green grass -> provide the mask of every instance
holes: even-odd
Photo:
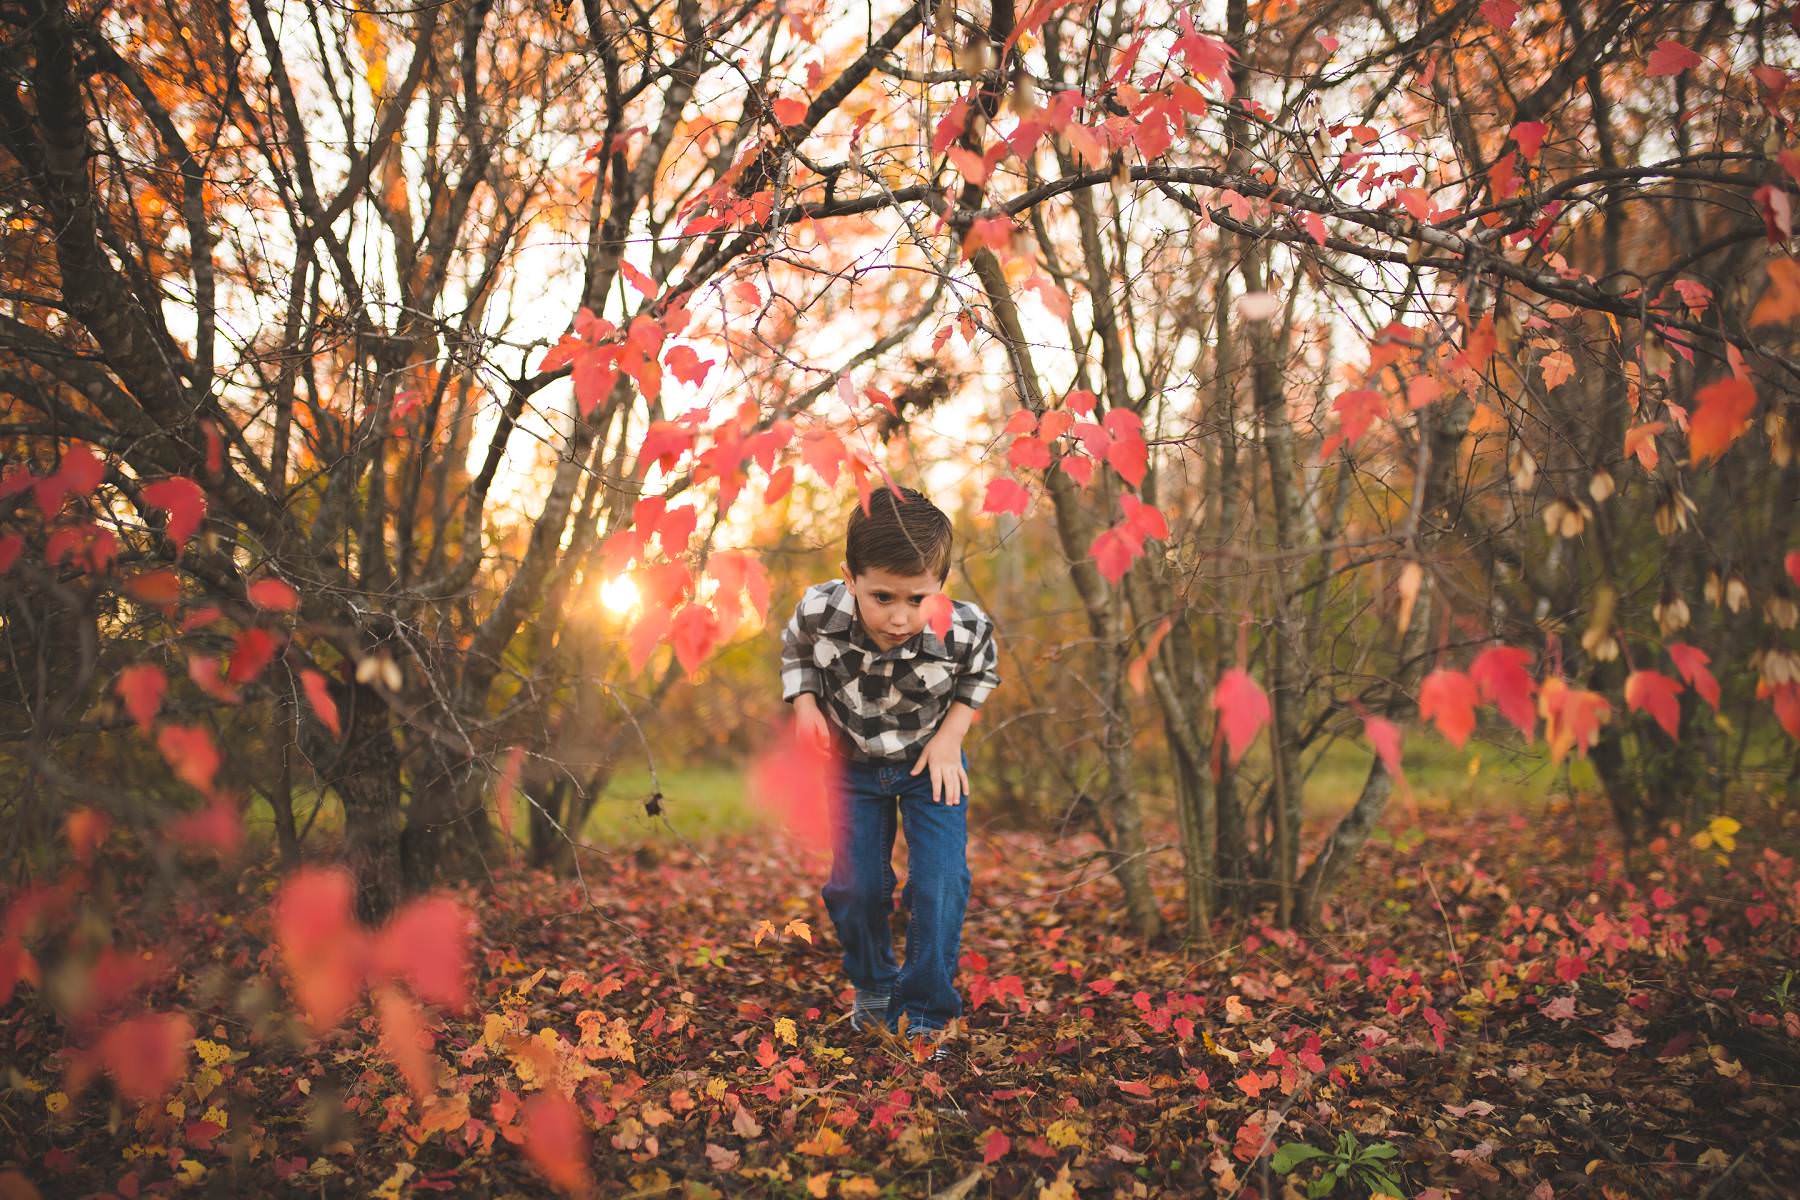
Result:
[[[663,796],[661,816],[649,816],[644,804],[656,789],[646,768],[637,766],[617,774],[596,804],[579,838],[586,843],[607,847],[706,842],[718,836],[748,832],[761,827],[761,820],[747,798],[742,765],[700,765],[667,767],[657,773]],[[1472,742],[1461,752],[1433,734],[1409,729],[1402,759],[1415,802],[1426,808],[1537,810],[1559,777],[1542,755],[1522,751],[1516,744]],[[1308,820],[1331,820],[1355,803],[1372,755],[1360,741],[1340,740],[1321,756],[1306,782],[1305,815]],[[267,801],[253,792],[244,812],[246,834],[255,842],[274,844],[273,820]],[[342,827],[341,808],[328,796],[311,835],[335,835]],[[1244,768],[1259,778],[1267,776],[1266,737],[1249,753]],[[520,842],[526,837],[528,800],[515,796],[514,831]],[[303,825],[316,799],[315,792],[296,788],[296,817]]]
[[[583,832],[583,840],[598,845],[634,845],[650,842],[702,841],[724,834],[741,833],[758,827],[759,819],[747,800],[743,768],[727,765],[662,768],[657,774],[663,796],[661,817],[650,817],[644,803],[656,790],[648,771],[641,767],[618,773],[598,800]]]
[[[1414,797],[1423,805],[1434,807],[1534,808],[1545,800],[1559,776],[1542,751],[1509,743],[1483,743],[1473,739],[1460,752],[1433,732],[1410,728],[1402,749],[1402,767]],[[1355,802],[1373,756],[1367,745],[1359,741],[1340,740],[1322,755],[1307,782],[1307,815],[1330,815],[1345,810]]]

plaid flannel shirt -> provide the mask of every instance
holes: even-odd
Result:
[[[849,758],[855,761],[911,764],[955,701],[977,709],[999,683],[993,621],[976,604],[952,600],[952,623],[941,640],[929,626],[898,647],[882,651],[863,629],[854,598],[843,580],[833,580],[807,588],[782,636],[782,698],[790,702],[801,693],[814,693],[831,725],[843,736]]]

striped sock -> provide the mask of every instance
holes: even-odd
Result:
[[[889,997],[883,994],[867,993],[858,988],[855,995],[850,1021],[852,1029],[859,1032],[870,1024],[884,1025],[889,1005]]]

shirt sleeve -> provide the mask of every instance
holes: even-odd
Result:
[[[813,660],[813,647],[816,635],[811,621],[805,614],[804,595],[782,635],[781,674],[784,701],[791,702],[800,694],[807,693],[822,696],[825,688],[824,675]]]
[[[980,615],[966,654],[960,655],[953,691],[953,700],[978,709],[1000,681],[997,670],[997,649],[992,621],[984,613]]]

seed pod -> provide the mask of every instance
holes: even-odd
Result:
[[[1535,459],[1528,450],[1521,447],[1515,455],[1510,468],[1515,488],[1520,491],[1530,491],[1536,479],[1537,465]]]

